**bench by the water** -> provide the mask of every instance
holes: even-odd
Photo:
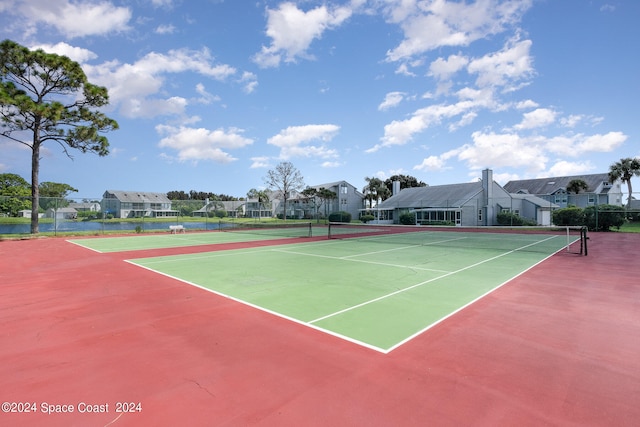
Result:
[[[185,233],[185,229],[183,225],[170,225],[169,227],[170,231],[172,234],[176,234],[179,232]]]

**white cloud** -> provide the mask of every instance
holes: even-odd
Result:
[[[510,41],[501,51],[489,54],[477,59],[471,60],[468,67],[468,73],[478,75],[476,83],[479,87],[493,86],[494,87],[506,87],[504,91],[512,91],[518,87],[515,83],[520,81],[529,79],[534,73],[530,51],[532,43],[529,39],[521,41]]]
[[[530,173],[534,173],[544,170],[549,159],[544,150],[544,145],[534,138],[523,138],[519,135],[514,133],[499,134],[476,131],[472,135],[473,143],[462,146],[458,154],[458,159],[466,162],[471,169],[498,168],[518,168]]]
[[[414,134],[421,132],[433,125],[441,124],[442,120],[467,114],[474,108],[478,106],[478,102],[465,100],[452,104],[444,104],[432,105],[415,111],[409,119],[391,122],[384,127],[384,135],[381,139],[381,143],[365,151],[370,152],[378,151],[380,148],[398,145],[404,145],[412,140]]]
[[[389,22],[399,24],[404,33],[404,40],[396,47],[387,52],[387,60],[392,61],[402,60],[435,49],[446,46],[466,46],[475,41],[484,37],[501,33],[507,28],[518,23],[521,17],[531,6],[532,0],[479,0],[474,3],[460,2],[449,2],[442,0],[438,0],[427,2],[420,2],[413,0],[391,2],[386,9],[386,15]]]
[[[123,64],[117,61],[106,62],[96,66],[90,65],[83,66],[91,82],[108,87],[111,105],[120,108],[121,113],[128,117],[151,117],[164,114],[181,114],[189,102],[176,102],[176,97],[168,96],[153,98],[164,89],[166,75],[175,73],[194,72],[221,81],[236,73],[235,69],[225,64],[213,64],[213,58],[207,49],[197,51],[185,49],[169,50],[166,54],[151,52],[132,64]]]
[[[177,73],[187,71],[192,71],[219,80],[223,80],[237,71],[234,68],[226,64],[212,65],[213,58],[208,49],[204,48],[200,50],[181,49],[171,50],[166,54],[152,52],[146,55],[133,65],[136,69],[149,74],[165,72],[172,73]]]
[[[472,142],[446,152],[437,156],[432,155],[424,159],[421,164],[414,166],[414,170],[435,171],[447,169],[447,161],[452,158],[465,163],[470,170],[480,170],[485,168],[518,170],[526,176],[557,176],[572,175],[587,172],[595,169],[590,161],[569,161],[566,157],[575,158],[594,152],[609,152],[622,145],[628,137],[620,132],[610,132],[606,134],[585,135],[581,134],[555,137],[549,138],[541,135],[531,136],[523,136],[514,132],[497,133],[476,131],[471,134]],[[554,164],[548,169],[548,164],[554,156]],[[508,179],[519,179],[515,174]]]
[[[81,64],[98,57],[98,55],[87,49],[72,46],[64,42],[60,42],[54,45],[50,45],[44,44],[31,46],[30,50],[41,49],[47,52],[65,56]]]
[[[192,128],[183,126],[177,127],[162,125],[158,125],[155,130],[161,135],[167,135],[161,139],[158,145],[163,148],[169,148],[178,152],[178,159],[181,161],[190,161],[197,162],[201,160],[209,160],[219,163],[228,163],[238,159],[230,155],[226,150],[230,150],[242,148],[253,143],[253,140],[242,136],[243,130],[235,128],[210,130],[202,128]]]
[[[400,104],[404,98],[405,94],[402,92],[391,92],[386,94],[384,101],[378,106],[378,110],[383,111],[387,110],[396,106]]]
[[[573,157],[578,157],[588,153],[599,152],[610,152],[621,146],[629,137],[621,132],[612,132],[603,135],[601,134],[588,135],[580,134],[560,136],[549,138],[546,144],[547,150],[556,154]]]
[[[535,110],[524,114],[522,122],[513,127],[518,130],[529,129],[533,129],[543,127],[551,124],[555,122],[556,117],[557,113],[553,110],[545,108],[539,108]]]
[[[532,100],[526,100],[516,103],[515,108],[520,110],[525,109],[538,108],[539,104]]]
[[[409,66],[405,63],[401,63],[398,67],[395,72],[395,74],[405,75],[406,76],[414,77],[417,75],[416,74],[409,70]]]
[[[457,55],[450,55],[447,59],[439,58],[431,63],[428,75],[440,80],[445,80],[450,78],[454,74],[466,67],[469,62],[468,58],[459,54]]]
[[[123,115],[130,117],[150,117],[170,115],[182,115],[185,111],[188,101],[184,98],[175,96],[164,99],[146,99],[142,100],[138,99],[131,99],[123,103],[120,110]]]
[[[512,173],[498,173],[494,172],[493,176],[494,180],[495,181],[499,183],[500,185],[504,185],[508,182],[514,180],[520,180],[521,178],[518,174]]]
[[[266,35],[271,38],[271,45],[263,46],[261,51],[254,56],[254,61],[263,68],[272,67],[277,67],[281,61],[294,62],[299,58],[313,58],[307,51],[314,40],[321,38],[325,31],[339,26],[352,15],[352,10],[347,7],[340,7],[330,8],[325,5],[317,7],[306,12],[300,9],[293,2],[284,2],[276,9],[267,9],[268,20],[267,24]]]
[[[570,162],[562,160],[555,163],[543,176],[569,176],[583,174],[593,171],[594,167],[590,161],[582,162]]]
[[[202,83],[198,83],[195,88],[196,92],[201,96],[195,101],[204,105],[210,104],[215,101],[220,101],[220,97],[212,94],[207,91],[205,87]]]
[[[271,167],[270,158],[268,157],[252,157],[251,159],[252,163],[250,167],[251,169],[260,168],[266,168]]]
[[[326,168],[334,168],[339,167],[343,164],[341,162],[335,161],[326,161],[321,164],[321,167]]]
[[[165,34],[174,34],[176,31],[176,27],[170,24],[166,25],[160,25],[155,29],[155,33],[164,35]]]
[[[430,156],[424,159],[423,159],[422,163],[413,167],[414,170],[429,171],[440,171],[445,169],[446,161],[442,157],[438,156]]]
[[[163,7],[168,8],[172,7],[175,0],[151,0],[151,3],[156,7]]]
[[[499,108],[499,106],[496,102],[494,98],[494,92],[491,88],[475,89],[467,87],[459,90],[455,94],[460,101],[472,101],[475,106],[489,108]]]
[[[403,120],[396,120],[386,125],[381,143],[371,148],[366,152],[374,152],[383,147],[406,144],[412,140],[415,134],[422,132],[432,126],[441,124],[445,120],[457,119],[453,122],[446,125],[451,133],[473,122],[477,116],[480,109],[488,109],[495,111],[507,109],[508,105],[501,104],[495,97],[497,90],[511,91],[518,87],[521,81],[528,79],[534,74],[529,53],[531,41],[519,41],[517,37],[508,41],[501,51],[470,60],[462,55],[452,55],[446,60],[437,60],[432,63],[429,74],[440,81],[437,94],[448,94],[452,84],[447,80],[452,74],[465,68],[469,74],[477,75],[476,84],[478,88],[464,87],[455,93],[459,99],[458,103],[433,105],[416,110],[410,118]],[[533,125],[533,119],[525,125]],[[530,101],[525,105],[533,105]]]
[[[318,141],[327,142],[333,139],[340,129],[337,125],[326,124],[324,125],[316,125],[292,126],[282,130],[280,133],[268,139],[268,144],[274,145],[280,148],[280,158],[285,160],[294,157],[309,157],[332,158],[337,157],[337,150],[327,148],[323,145],[317,146],[307,144],[312,141]]]
[[[560,121],[561,125],[565,127],[572,128],[573,128],[579,124],[584,118],[584,116],[580,115],[569,115],[571,116],[561,118]]]
[[[258,85],[257,77],[254,73],[248,72],[244,72],[238,82],[244,85],[244,89],[243,89],[245,93],[253,93]]]
[[[413,167],[414,170],[429,171],[440,171],[451,168],[447,166],[447,161],[451,158],[458,156],[465,147],[450,150],[438,156],[433,156],[433,155],[423,159],[422,163]]]
[[[453,132],[462,127],[464,127],[470,125],[476,118],[478,114],[476,112],[472,111],[465,114],[456,122],[450,123],[448,127],[449,131]]]
[[[107,1],[96,1],[78,2],[67,0],[52,1],[48,0],[33,0],[26,2],[17,2],[12,9],[13,14],[20,16],[27,26],[37,31],[42,24],[55,28],[58,32],[69,38],[99,35],[105,35],[116,32],[121,32],[129,30],[128,24],[132,16],[131,10],[126,7],[118,7]]]

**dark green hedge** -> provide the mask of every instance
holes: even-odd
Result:
[[[559,209],[553,212],[553,224],[560,226],[585,226],[592,231],[609,231],[612,227],[618,228],[625,223],[626,213],[624,207],[612,205],[599,205],[597,206],[590,206],[585,208],[571,207]]]
[[[511,212],[501,212],[497,214],[497,221],[499,225],[504,226],[534,226],[538,224],[535,221],[524,218],[518,215]]]
[[[351,222],[352,217],[350,213],[342,211],[338,211],[340,212],[334,212],[329,215],[329,221],[332,222],[342,222],[347,223]]]

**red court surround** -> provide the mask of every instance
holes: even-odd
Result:
[[[560,253],[386,356],[126,263],[122,259],[215,248],[205,247],[102,255],[57,238],[0,242],[0,401],[4,403],[0,426],[350,426],[633,426],[640,420],[640,234],[592,233],[588,257]]]

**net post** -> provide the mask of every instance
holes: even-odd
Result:
[[[584,242],[584,255],[587,256],[588,254],[588,246],[587,241],[588,243],[589,238],[587,234],[587,230],[588,230],[586,226],[583,226],[581,230],[582,241]]]

